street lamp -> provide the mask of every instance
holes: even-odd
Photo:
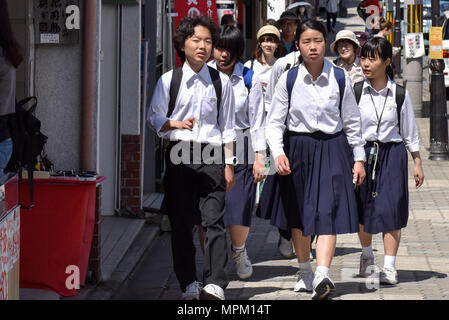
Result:
[[[430,61],[431,77],[430,126],[430,149],[429,160],[449,160],[448,147],[448,131],[447,114],[446,93],[444,81],[444,69],[445,67],[443,59],[433,59]],[[440,22],[439,18],[440,12],[440,7],[439,0],[432,0],[431,4],[432,20],[432,26],[439,26]]]

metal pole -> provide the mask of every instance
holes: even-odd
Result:
[[[403,80],[409,92],[414,111],[416,117],[422,117],[422,83],[423,79],[422,64],[422,57],[418,58],[405,58],[405,63],[403,73]],[[419,21],[422,21],[422,11],[416,11],[417,9],[416,5],[422,5],[422,0],[405,0],[404,5],[406,9],[407,17],[406,22],[406,33],[418,33],[422,32]],[[419,18],[417,20],[413,21],[410,16]]]
[[[400,0],[396,0],[395,5],[395,14],[394,35],[394,47],[396,48],[400,48],[401,46],[401,27],[400,6]],[[399,76],[402,74],[401,67],[401,51],[400,51],[393,57],[394,71],[395,76]]]
[[[429,160],[449,160],[448,147],[448,131],[447,114],[446,95],[444,81],[444,61],[441,59],[432,59],[430,63],[431,73],[431,86],[430,121],[430,147]],[[432,0],[431,4],[432,8],[432,26],[440,26],[439,20],[440,10],[439,0]]]
[[[94,81],[94,66],[95,22],[95,15],[96,13],[94,1],[84,1],[84,19],[83,42],[83,78],[82,95],[81,144],[81,171],[93,171],[93,149],[93,125]]]

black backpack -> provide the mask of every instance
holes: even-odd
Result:
[[[41,122],[36,118],[34,114],[37,104],[37,98],[33,96],[24,99],[18,102],[16,100],[15,113],[10,115],[8,119],[10,130],[11,138],[13,142],[13,152],[5,170],[19,173],[19,183],[21,182],[22,174],[22,169],[26,169],[28,173],[28,179],[30,194],[30,206],[25,206],[20,204],[22,208],[29,209],[34,206],[33,193],[33,171],[37,162],[37,158],[41,153],[48,138],[40,132]],[[31,100],[34,100],[30,108],[25,107]]]

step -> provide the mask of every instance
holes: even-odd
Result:
[[[103,216],[101,226],[101,272],[103,281],[107,281],[119,264],[142,229],[145,223],[145,219],[141,219],[113,216]]]

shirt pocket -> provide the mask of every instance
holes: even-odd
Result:
[[[208,122],[206,123],[215,124],[217,120],[217,99],[214,97],[203,97],[201,100],[201,111],[203,118]]]
[[[394,124],[393,125],[397,123],[397,108],[396,104],[387,104],[385,108],[385,109],[382,121],[384,121],[390,124]]]

